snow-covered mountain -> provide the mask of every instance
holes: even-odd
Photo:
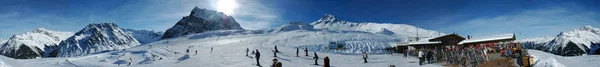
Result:
[[[382,23],[366,22],[362,22],[358,23],[345,21],[338,19],[334,16],[330,14],[325,14],[323,17],[318,20],[311,23],[311,25],[313,25],[315,29],[330,30],[341,30],[360,31],[364,31],[366,32],[377,33],[394,34],[404,38],[413,37],[417,37],[417,33],[418,33],[418,37],[433,37],[445,34],[437,31],[428,30],[409,25],[405,24],[400,24]]]
[[[274,28],[272,32],[281,32],[286,31],[301,30],[314,30],[312,25],[308,24],[309,23],[299,22],[289,22],[291,23],[284,24],[278,27],[275,28],[275,30]]]
[[[5,43],[6,42],[8,41],[5,39],[0,39],[0,45]]]
[[[127,33],[131,34],[135,39],[139,41],[140,44],[145,44],[153,42],[161,39],[163,32],[158,32],[146,30],[142,30],[126,29],[122,28],[121,30],[122,30]]]
[[[195,7],[191,12],[189,16],[184,17],[172,27],[167,30],[164,34],[162,38],[168,38],[180,36],[189,34],[206,32],[207,31],[222,30],[226,30],[243,29],[236,21],[233,17],[225,15],[224,13],[215,11],[213,10],[201,9],[197,7]]]
[[[22,34],[13,35],[10,39],[5,42],[7,43],[0,43],[3,44],[0,48],[0,54],[5,55],[5,56],[20,59],[29,59],[38,57],[42,57],[44,54],[45,49],[51,49],[45,47],[50,46],[58,46],[58,43],[74,34],[71,32],[61,32],[57,31],[47,30],[43,28],[36,28],[36,29],[30,32],[26,32]]]
[[[593,26],[587,25],[580,28],[581,29],[577,29],[567,32],[562,32],[558,35],[555,37],[543,37],[520,40],[518,41],[523,42],[524,46],[531,49],[535,49],[540,50],[559,55],[566,56],[577,56],[590,53],[591,52],[597,50],[590,50],[590,48],[598,48],[597,46],[592,47],[593,42],[594,43],[600,43],[600,29],[592,27]]]
[[[65,40],[60,43],[59,48],[55,51],[57,52],[52,52],[52,55],[56,55],[58,57],[68,57],[79,56],[105,51],[121,49],[129,48],[130,47],[140,45],[140,43],[130,34],[122,30],[116,24],[112,23],[101,23],[99,24],[90,24],[88,25],[80,31],[76,33],[72,36]]]

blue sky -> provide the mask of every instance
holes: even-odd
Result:
[[[481,36],[508,33],[522,33],[521,37],[554,36],[563,31],[569,31],[573,29],[577,29],[584,25],[591,25],[595,27],[600,27],[600,1],[594,0],[486,0],[237,0],[238,7],[234,11],[232,15],[245,29],[268,29],[292,21],[300,21],[309,23],[317,20],[325,14],[332,14],[343,20],[355,22],[368,22],[387,23],[408,24],[427,29],[439,31],[446,33],[457,33],[463,35]],[[173,25],[183,17],[188,15],[192,8],[196,6],[202,8],[217,10],[216,4],[217,0],[51,0],[1,0],[0,5],[0,39],[7,39],[14,34],[30,31],[38,27],[43,27],[47,29],[61,31],[78,31],[86,25],[90,23],[96,23],[113,22],[124,28],[153,30],[158,31],[164,31]]]

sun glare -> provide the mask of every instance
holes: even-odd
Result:
[[[236,9],[238,5],[235,0],[218,0],[217,5],[217,11],[223,12],[224,13],[228,15],[232,15],[234,13],[235,7]]]

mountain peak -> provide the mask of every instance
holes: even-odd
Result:
[[[310,24],[312,24],[312,25],[324,23],[327,24],[328,23],[332,23],[345,22],[343,21],[338,19],[333,15],[329,14],[325,14],[323,17],[316,21]]]
[[[584,26],[583,26],[579,29],[584,30],[590,30],[595,28],[590,25],[586,25]]]
[[[41,27],[35,29],[31,32],[37,33],[38,32],[43,32],[47,31],[45,28]]]
[[[201,9],[197,7],[194,7],[189,16],[184,17],[179,21],[172,27],[165,31],[163,38],[169,38],[184,35],[197,33],[201,33],[207,31],[222,30],[226,30],[243,29],[235,20],[233,17],[225,15],[223,12],[219,12],[212,10],[205,9]]]

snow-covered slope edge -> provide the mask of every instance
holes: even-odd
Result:
[[[130,34],[121,30],[116,24],[112,23],[102,23],[98,24],[90,24],[88,25],[80,31],[76,33],[72,36],[65,40],[60,43],[59,47],[56,51],[54,55],[58,57],[67,57],[80,56],[109,50],[113,50],[129,48],[130,47],[140,45],[140,43]]]
[[[29,59],[39,57],[43,57],[46,50],[47,49],[52,49],[56,47],[61,41],[74,34],[71,32],[61,32],[57,31],[47,30],[43,28],[36,28],[36,29],[30,32],[26,32],[22,34],[13,35],[6,43],[1,43],[3,44],[0,48],[0,54],[8,57],[20,59]]]
[[[418,37],[422,37],[424,38],[429,37],[433,37],[443,35],[445,34],[437,31],[428,30],[405,24],[398,24],[384,23],[364,22],[360,22],[358,23],[345,21],[338,19],[334,16],[330,14],[325,14],[323,17],[318,20],[311,23],[314,27],[314,29],[329,30],[345,30],[358,31],[362,31],[374,33],[380,33],[385,32],[385,34],[394,34],[403,38],[406,39],[410,37],[417,37],[417,33],[418,33]]]
[[[542,51],[536,50],[528,50],[528,53],[533,57],[535,62],[534,63],[533,67],[567,67],[565,66],[574,67],[595,67],[600,66],[600,64],[597,63],[600,62],[600,55],[593,55],[579,56],[567,57],[556,55]]]

